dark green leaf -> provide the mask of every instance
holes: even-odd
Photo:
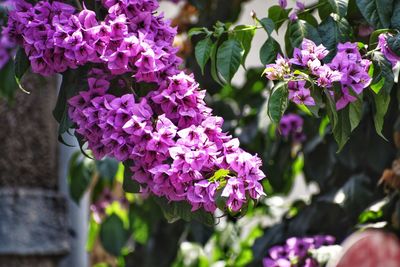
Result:
[[[217,54],[217,67],[218,71],[225,80],[229,85],[234,75],[237,71],[240,66],[244,52],[244,50],[241,45],[237,40],[231,39],[224,42],[219,48]]]
[[[345,17],[347,15],[347,11],[349,2],[349,0],[329,0],[329,2],[331,5],[335,13],[339,14],[341,17]]]
[[[107,157],[102,160],[98,161],[97,159],[96,162],[96,168],[101,178],[104,179],[112,181],[114,179],[117,172],[118,171],[119,163],[118,161],[112,158],[108,157]]]
[[[140,193],[140,185],[137,181],[133,179],[133,174],[130,169],[129,166],[129,164],[124,164],[124,173],[123,186],[123,190],[128,193]]]
[[[92,161],[86,158],[84,158],[80,152],[77,152],[71,157],[69,166],[68,179],[69,189],[71,197],[78,205],[80,200],[88,188],[91,182],[93,174],[93,170]]]
[[[201,34],[205,34],[208,31],[207,28],[201,27],[194,27],[189,30],[188,35],[190,37]]]
[[[195,55],[197,62],[199,65],[201,69],[203,76],[204,74],[204,70],[205,66],[210,58],[212,48],[212,44],[213,45],[210,37],[206,37],[208,38],[202,40],[198,42],[195,48]]]
[[[394,0],[356,0],[357,5],[361,13],[367,22],[372,26],[377,29],[382,28],[388,28],[390,27],[393,10],[394,4],[393,6]]]
[[[15,60],[15,76],[18,82],[20,81],[22,77],[28,69],[30,65],[30,62],[28,58],[25,53],[24,49],[23,48],[19,48],[16,55]]]
[[[110,215],[112,216],[107,217],[101,225],[100,232],[100,237],[101,243],[105,250],[111,254],[115,256],[119,256],[123,247],[124,247],[129,237],[129,232],[125,229],[122,220],[115,214]]]
[[[382,90],[377,94],[373,94],[375,106],[374,120],[376,132],[383,138],[386,139],[383,135],[382,130],[383,130],[384,120],[386,114],[389,107],[390,99],[390,94],[383,90]]]
[[[274,123],[279,123],[280,120],[282,116],[286,110],[288,105],[288,91],[287,84],[283,82],[281,82],[274,87],[272,93],[269,98],[268,105],[268,114],[271,119]]]
[[[327,112],[333,130],[335,128],[338,121],[338,115],[336,111],[336,106],[334,101],[327,90],[324,90],[324,93],[327,105],[326,104]]]
[[[363,111],[363,103],[360,99],[352,103],[350,103],[349,108],[349,116],[351,128],[351,131],[353,131],[359,124],[361,120]]]
[[[242,59],[242,65],[245,66],[245,62],[247,57],[250,50],[252,41],[255,34],[256,29],[254,26],[244,25],[239,25],[235,27],[233,31],[234,31],[233,38],[239,42],[241,44],[244,51]]]
[[[273,20],[269,18],[262,18],[259,22],[268,34],[269,35],[271,35],[273,31],[275,28],[275,24]]]
[[[59,134],[66,132],[73,124],[68,115],[68,101],[71,97],[75,96],[78,92],[87,89],[87,81],[85,80],[86,74],[86,68],[80,68],[75,70],[68,70],[63,73],[63,78],[58,97],[56,105],[53,111],[53,115],[55,119],[59,122]]]
[[[210,60],[211,58],[211,75],[214,81],[218,83],[219,85],[223,86],[223,84],[219,76],[217,69],[217,59],[218,43],[218,39],[213,45],[211,51]]]
[[[275,24],[275,29],[278,31],[281,26],[285,21],[287,19],[290,12],[290,9],[282,9],[279,5],[275,5],[275,6],[270,7],[268,11],[268,18],[270,18]]]
[[[337,116],[338,120],[333,130],[334,137],[339,147],[338,146],[338,151],[341,151],[344,146],[347,142],[350,137],[351,131],[351,125],[349,113],[349,107],[347,107],[337,112]]]
[[[212,214],[205,211],[201,209],[193,212],[191,207],[189,203],[183,201],[177,202],[176,201],[170,202],[167,199],[163,198],[154,197],[154,199],[161,208],[163,212],[166,219],[171,223],[175,222],[180,219],[188,222],[194,220],[195,220],[204,224],[210,226],[214,225],[214,219]]]
[[[321,20],[323,20],[330,16],[331,13],[333,12],[332,7],[329,2],[328,0],[319,0],[319,2],[318,13]]]
[[[352,34],[352,30],[348,22],[345,18],[341,18],[337,20],[330,16],[329,16],[319,25],[318,30],[320,37],[321,35],[322,44],[331,52],[328,56],[328,61],[334,56],[338,43],[343,43],[348,42]]]
[[[260,58],[261,62],[264,66],[275,61],[278,53],[281,53],[280,45],[274,38],[270,37],[269,37],[265,43],[263,45],[260,50]]]
[[[391,20],[391,28],[393,28],[399,30],[400,30],[400,15],[399,17],[400,11],[400,1],[395,1],[393,10],[393,14]]]
[[[374,120],[376,131],[382,138],[385,138],[382,133],[383,126],[384,122],[384,118],[388,109],[390,101],[390,94],[394,84],[394,75],[392,69],[391,63],[387,61],[383,54],[379,52],[372,53],[372,58],[374,66],[373,79],[373,84],[378,83],[383,79],[384,83],[378,94],[373,93],[374,103]]]
[[[14,63],[11,59],[7,64],[4,65],[2,69],[0,69],[0,96],[6,99],[11,102],[13,100],[15,93],[18,88],[18,83],[17,85],[15,78]]]
[[[389,36],[387,39],[387,43],[389,47],[391,50],[392,51],[399,56],[400,56],[400,34],[398,34],[394,36]],[[399,14],[398,16],[400,16]]]
[[[385,33],[389,32],[391,30],[389,29],[377,29],[379,30],[375,30],[370,36],[369,43],[369,50],[373,49],[377,46],[378,40],[379,35]]]
[[[322,41],[316,28],[311,25],[307,22],[300,19],[290,25],[290,35],[289,39],[291,43],[292,47],[299,47],[305,37],[306,38],[312,40],[317,44],[320,44]]]

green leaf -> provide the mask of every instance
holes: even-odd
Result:
[[[282,9],[279,5],[275,5],[271,7],[270,7],[268,11],[268,18],[270,18],[275,24],[275,29],[277,32],[282,25],[288,18],[289,12],[290,14],[291,9]]]
[[[275,24],[273,20],[269,18],[265,17],[267,18],[261,18],[263,19],[259,20],[258,21],[268,34],[269,35],[271,35],[273,31],[275,28]]]
[[[208,179],[210,181],[218,181],[228,176],[230,172],[230,170],[222,169],[220,169],[216,171],[213,176]]]
[[[307,11],[309,12],[301,12],[297,14],[298,18],[299,19],[300,19],[307,22],[314,27],[318,27],[319,22],[318,21],[315,17],[311,12],[312,11]]]
[[[380,85],[381,81],[385,82],[379,90],[378,94],[373,94],[374,102],[374,119],[375,127],[377,134],[386,139],[382,134],[384,119],[388,109],[390,101],[390,94],[394,84],[394,76],[391,63],[386,59],[382,53],[378,52],[374,52],[372,55],[373,66],[373,75],[374,75],[372,84],[376,86],[374,91],[377,91]]]
[[[123,186],[123,190],[128,193],[140,193],[140,185],[137,181],[133,179],[133,174],[130,169],[129,166],[130,164],[128,163],[124,163],[124,171]]]
[[[330,9],[332,13],[335,13],[342,17],[344,17],[347,15],[347,11],[349,2],[349,0],[326,0],[321,2],[328,2]]]
[[[234,75],[237,71],[242,61],[244,50],[241,45],[237,40],[231,39],[224,42],[219,48],[217,54],[217,67],[218,71],[228,84],[230,84],[232,79]]]
[[[211,58],[211,75],[214,81],[218,83],[220,86],[224,86],[219,76],[217,69],[217,57],[216,59],[218,48],[218,39],[213,45],[211,51],[210,60]]]
[[[0,69],[0,96],[6,99],[11,102],[14,98],[15,93],[18,88],[18,84],[16,83],[14,67],[14,63],[11,59],[8,63],[3,66],[4,67]]]
[[[23,76],[30,66],[30,62],[23,48],[19,48],[16,54],[15,60],[14,65],[15,63],[15,76],[17,80],[17,82],[20,81]]]
[[[202,40],[198,42],[195,48],[195,55],[197,62],[199,65],[201,69],[203,76],[204,74],[204,70],[205,66],[209,60],[210,58],[212,48],[212,44],[213,45],[210,37],[206,37],[208,38]]]
[[[372,26],[377,29],[384,28],[389,28],[391,24],[391,20],[393,12],[393,7],[394,0],[356,0],[356,3],[361,13],[367,22]]]
[[[197,35],[204,34],[208,32],[208,29],[204,27],[194,27],[189,30],[188,35],[190,37]]]
[[[349,108],[349,116],[351,128],[351,132],[358,126],[361,120],[363,113],[363,103],[361,99],[358,99],[358,100],[352,103],[350,103]]]
[[[399,30],[400,30],[400,16],[397,14],[400,14],[400,1],[395,1],[393,9],[393,14],[391,20],[391,28],[393,28]]]
[[[333,17],[329,16],[319,25],[318,30],[320,36],[323,44],[330,52],[328,56],[328,60],[334,57],[338,43],[343,43],[349,41],[352,34],[352,30],[348,22],[345,18],[339,18],[336,21]]]
[[[337,116],[338,120],[333,130],[334,137],[338,145],[338,152],[340,152],[349,139],[350,138],[351,130],[351,125],[349,113],[349,107],[347,107],[337,112]]]
[[[374,102],[375,106],[374,121],[376,131],[378,135],[379,135],[386,140],[382,132],[384,123],[384,118],[386,114],[389,107],[390,99],[390,94],[385,91],[386,90],[382,90],[377,94],[373,94]]]
[[[56,105],[53,111],[53,115],[55,119],[59,122],[59,134],[66,132],[73,124],[68,115],[68,101],[71,97],[75,96],[78,92],[87,89],[86,71],[87,72],[86,68],[80,68],[75,70],[70,69],[63,73],[63,78],[58,97]]]
[[[380,90],[383,90],[390,94],[394,84],[394,76],[391,63],[387,60],[381,52],[374,52],[372,55],[372,59],[374,67],[373,74],[373,80],[372,84],[376,84],[376,83],[381,81],[384,77],[384,84]]]
[[[380,34],[384,34],[385,33],[390,32],[390,29],[378,29],[371,33],[369,41],[369,50],[376,48],[376,47],[378,43],[378,38]]]
[[[79,204],[80,200],[88,188],[92,180],[93,172],[93,168],[92,161],[86,158],[82,157],[82,154],[78,151],[71,157],[69,165],[68,180],[70,195],[76,204]]]
[[[200,209],[193,212],[190,204],[184,201],[176,202],[177,201],[169,202],[167,199],[163,198],[154,197],[155,202],[159,205],[162,210],[165,217],[169,223],[173,223],[180,219],[189,222],[193,220],[197,221],[209,226],[214,226],[214,219],[212,214]]]
[[[241,44],[244,51],[242,59],[242,65],[245,66],[245,62],[249,52],[251,48],[251,45],[256,29],[254,26],[250,25],[239,25],[234,28],[233,33],[233,38],[236,40]]]
[[[96,168],[100,176],[100,178],[111,181],[114,180],[116,174],[118,170],[119,164],[119,162],[113,158],[107,157],[102,160],[95,160]]]
[[[263,45],[260,50],[260,58],[261,62],[264,66],[275,61],[276,58],[278,53],[281,53],[280,45],[274,38],[270,37],[269,37]]]
[[[317,44],[321,43],[322,41],[316,28],[311,25],[307,22],[299,19],[295,22],[293,22],[290,26],[290,34],[289,39],[292,46],[293,47],[299,47],[305,37],[306,38],[312,40]]]
[[[286,110],[288,105],[288,91],[287,84],[283,82],[281,82],[276,85],[273,89],[272,93],[269,98],[268,105],[268,114],[271,120],[275,123],[279,123],[280,120],[282,116]]]
[[[378,94],[385,84],[385,78],[383,77],[382,76],[381,80],[380,80],[376,83],[370,85],[371,89],[373,90],[375,94]]]
[[[112,216],[107,217],[101,225],[100,232],[100,237],[101,243],[105,250],[109,253],[115,256],[119,256],[123,247],[124,247],[126,243],[129,238],[129,233],[124,227],[123,221],[115,214],[110,215]]]
[[[335,128],[338,122],[338,115],[336,110],[336,106],[334,101],[327,90],[324,90],[324,93],[327,105],[326,108],[327,108],[327,112],[329,119],[330,122],[332,126],[332,129],[336,129]]]
[[[398,34],[394,36],[389,36],[387,39],[387,43],[389,47],[396,55],[400,56],[400,34]]]

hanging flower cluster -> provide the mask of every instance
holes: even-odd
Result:
[[[304,39],[300,48],[294,48],[293,58],[287,59],[279,55],[275,63],[267,65],[265,72],[268,79],[273,80],[282,80],[288,82],[289,95],[289,99],[297,104],[303,104],[309,106],[315,106],[315,100],[311,95],[310,87],[317,86],[328,90],[331,95],[335,100],[337,110],[343,109],[351,102],[357,100],[356,95],[360,95],[366,87],[368,87],[372,80],[368,73],[368,69],[372,61],[362,58],[356,43],[349,43],[339,44],[337,48],[338,52],[329,64],[325,64],[321,61],[328,55],[329,51],[322,45],[317,45],[310,40]],[[335,83],[339,85],[339,88],[334,86]]]
[[[288,139],[291,138],[291,140],[295,143],[300,143],[304,141],[305,141],[306,137],[304,133],[303,132],[303,125],[304,121],[303,121],[302,117],[294,113],[291,113],[283,115],[279,123],[279,129],[278,127],[279,132],[283,137]]]
[[[104,1],[104,5],[110,12],[103,21],[98,21],[95,12],[85,9],[78,13],[70,5],[55,1],[51,2],[41,1],[33,6],[29,3],[22,1],[17,1],[15,11],[10,12],[10,17],[7,31],[24,49],[31,62],[32,70],[43,75],[49,75],[63,72],[69,68],[73,69],[90,63],[103,63],[112,74],[116,75],[134,72],[137,81],[156,82],[176,72],[176,66],[182,61],[175,55],[176,49],[171,45],[176,32],[162,16],[153,16],[153,12],[159,7],[157,1],[136,1],[132,3],[123,1]]]
[[[318,235],[311,237],[305,237],[301,238],[293,237],[286,240],[286,244],[282,246],[275,246],[269,249],[269,253],[268,257],[264,258],[263,263],[263,267],[293,267],[297,266],[308,267],[319,267],[320,265],[317,260],[312,257],[310,250],[319,248],[325,246],[333,245],[335,241],[335,238],[331,236]]]
[[[76,132],[83,136],[96,158],[111,156],[129,164],[134,179],[141,184],[142,190],[172,201],[188,201],[194,210],[202,208],[212,213],[216,208],[217,195],[221,196],[230,210],[239,211],[249,198],[257,199],[264,194],[260,180],[266,177],[260,169],[261,160],[239,148],[239,141],[222,132],[222,118],[214,117],[204,101],[205,91],[200,90],[192,75],[179,70],[178,66],[181,61],[176,55],[177,49],[172,46],[176,32],[162,16],[154,15],[159,3],[155,0],[123,1],[104,0],[103,5],[108,11],[104,21],[99,21],[93,11],[85,9],[77,13],[71,6],[55,1],[49,2],[41,1],[34,5],[18,0],[15,11],[10,13],[9,33],[24,49],[31,62],[33,71],[44,75],[48,75],[91,63],[97,66],[88,73],[88,89],[69,99],[69,116],[75,124]],[[135,82],[153,83],[155,90],[142,97],[137,96],[137,92],[120,95],[111,94],[115,81],[121,88],[127,88],[126,74],[132,76]],[[225,175],[215,175],[220,171]]]

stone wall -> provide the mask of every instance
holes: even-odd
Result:
[[[56,78],[45,79],[36,75],[27,74],[24,78],[23,85],[24,89],[32,93],[28,95],[18,89],[14,103],[8,104],[3,101],[0,102],[0,223],[0,267],[6,266],[31,267],[51,267],[56,266],[59,259],[67,253],[69,249],[65,199],[58,193],[57,156],[57,124],[52,115],[52,110],[56,102]]]

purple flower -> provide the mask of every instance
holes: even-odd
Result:
[[[286,138],[287,138],[291,137],[294,142],[297,143],[303,142],[305,140],[305,136],[303,132],[303,120],[299,115],[295,114],[291,113],[293,114],[287,114],[283,116],[282,116],[281,120],[279,124],[279,130],[282,136]]]
[[[342,93],[342,95],[336,103],[336,109],[339,110],[343,109],[344,108],[350,103],[354,102],[358,99],[357,98],[353,96],[349,93],[349,89],[346,87],[342,87],[341,91]]]
[[[301,80],[299,81],[289,81],[288,83],[289,95],[289,99],[295,103],[298,104],[302,104],[310,106],[316,105],[314,99],[310,96],[311,93],[309,89],[305,87],[306,82],[305,80]]]
[[[389,47],[387,43],[387,39],[388,35],[384,34],[380,34],[382,35],[379,35],[378,47],[384,55],[386,58],[386,59],[390,61],[393,67],[397,65],[400,61],[400,57],[392,51]]]
[[[245,194],[245,188],[243,182],[236,178],[230,178],[227,182],[227,184],[222,192],[221,196],[223,197],[227,197],[228,198],[227,202],[227,206],[233,211],[239,211],[241,208],[246,199]]]
[[[305,3],[302,1],[296,1],[296,6],[299,11],[304,11],[305,9]]]
[[[279,6],[284,9],[287,7],[287,0],[279,0],[278,3],[279,1]]]
[[[272,260],[268,258],[264,258],[263,261],[263,267],[291,267],[292,265],[290,261],[286,259],[282,259]]]
[[[300,238],[292,237],[294,238],[289,238],[286,242],[289,252],[289,257],[293,258],[294,257],[301,257],[301,258],[306,256],[309,249],[312,247],[313,243],[313,239],[311,238]]]

